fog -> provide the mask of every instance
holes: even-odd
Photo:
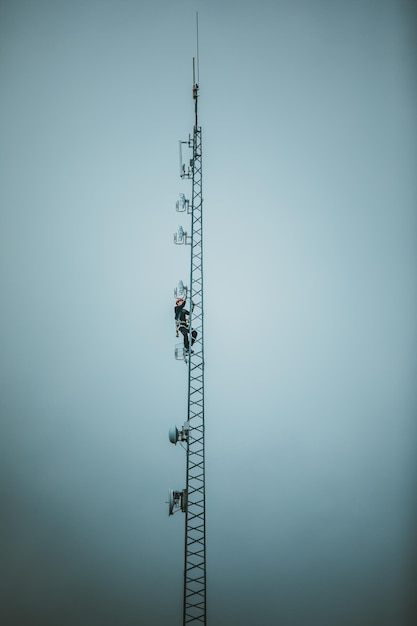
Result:
[[[212,626],[405,626],[414,622],[415,553],[416,281],[416,13],[413,4],[394,0],[354,3],[341,0],[234,2],[183,0],[175,2],[14,0],[0,5],[1,149],[0,221],[1,339],[1,622],[8,626],[181,625],[185,516],[168,517],[167,490],[185,487],[185,452],[168,441],[168,428],[186,421],[187,369],[175,360],[174,287],[188,276],[189,250],[172,244],[180,219],[174,208],[180,192],[191,195],[190,185],[179,178],[178,139],[187,139],[193,125],[192,58],[195,53],[195,11],[199,12],[200,58],[200,120],[203,131],[207,553],[207,614]]]

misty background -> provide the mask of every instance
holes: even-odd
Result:
[[[0,525],[1,622],[6,626],[180,625],[182,621],[184,515],[168,517],[167,490],[185,487],[185,452],[168,441],[168,429],[187,419],[187,369],[175,359],[174,286],[188,279],[189,249],[173,246],[173,233],[187,221],[174,211],[179,192],[191,197],[190,183],[179,178],[178,139],[186,140],[193,127],[192,58],[195,54],[195,11],[199,12],[200,60],[200,119],[203,143],[205,326],[205,377],[208,623],[214,626],[403,626],[414,623],[416,444],[416,7],[407,1],[284,0],[228,2],[196,0],[4,1],[0,4],[1,164],[0,205],[1,260]]]

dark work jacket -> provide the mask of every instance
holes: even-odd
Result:
[[[185,306],[185,302],[181,305],[175,306],[175,319],[177,323],[181,321],[181,326],[188,326],[186,318],[186,316],[189,316],[189,311],[184,308]]]

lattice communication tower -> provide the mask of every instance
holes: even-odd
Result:
[[[184,587],[183,606],[183,624],[195,623],[206,624],[207,615],[206,606],[206,531],[205,462],[204,381],[204,325],[203,292],[203,209],[202,186],[202,130],[198,122],[199,75],[198,60],[198,21],[197,24],[197,80],[195,59],[193,59],[193,76],[194,128],[187,141],[180,141],[180,178],[191,180],[191,203],[182,193],[176,205],[176,210],[191,217],[191,235],[180,226],[173,239],[176,245],[190,245],[190,273],[188,287],[180,280],[174,296],[184,298],[188,304],[187,329],[189,350],[185,349],[184,344],[177,344],[175,350],[175,359],[184,361],[188,367],[188,407],[187,418],[180,431],[176,426],[169,431],[169,438],[172,443],[180,442],[186,451],[186,487],[178,491],[171,489],[169,493],[169,515],[181,510],[185,515]]]

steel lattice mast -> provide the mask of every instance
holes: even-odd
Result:
[[[180,174],[182,179],[192,179],[192,192],[191,203],[180,193],[181,203],[177,203],[177,210],[191,214],[191,237],[180,227],[173,240],[178,244],[190,244],[191,250],[189,287],[184,287],[181,281],[180,290],[184,290],[189,302],[189,343],[191,347],[193,337],[190,331],[197,331],[197,336],[190,353],[184,351],[183,347],[177,345],[176,358],[185,360],[188,365],[188,408],[187,419],[180,433],[177,428],[171,429],[169,437],[172,443],[184,442],[186,449],[186,487],[181,491],[170,490],[169,503],[170,515],[181,508],[185,515],[184,587],[183,606],[183,624],[195,623],[206,624],[206,565],[205,472],[204,375],[204,325],[203,292],[203,209],[202,186],[202,130],[198,123],[198,107],[199,87],[195,75],[195,61],[193,58],[193,82],[194,122],[193,133],[187,141],[180,141]],[[192,153],[192,157],[187,166],[183,163],[181,147],[185,144]]]
[[[198,333],[194,346],[194,354],[190,355],[188,366],[188,412],[189,428],[187,448],[186,491],[187,495],[185,541],[184,590],[184,624],[194,621],[206,624],[206,533],[205,510],[205,460],[204,437],[204,360],[203,297],[203,215],[202,184],[202,130],[198,123],[198,85],[195,81],[194,71],[193,97],[195,105],[195,121],[193,130],[191,167],[192,175],[192,192],[191,215],[192,222],[191,245],[190,298],[193,305],[190,309],[190,327]]]

